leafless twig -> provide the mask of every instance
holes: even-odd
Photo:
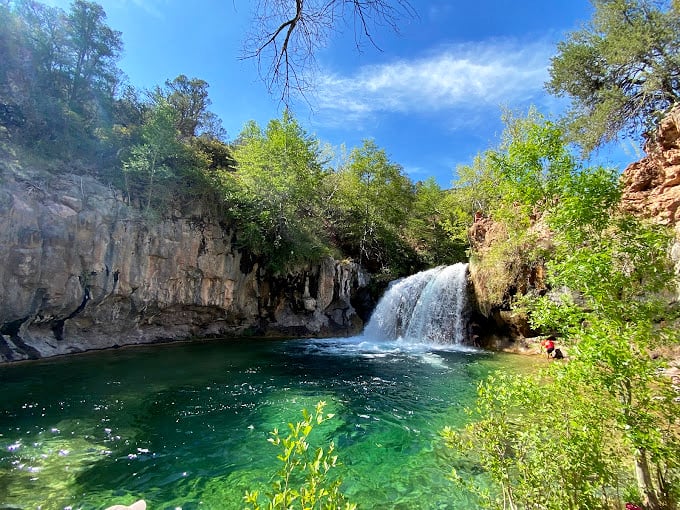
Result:
[[[309,80],[309,71],[316,69],[316,53],[325,46],[332,32],[341,30],[343,22],[353,21],[356,48],[360,50],[364,39],[376,48],[380,49],[373,36],[373,29],[378,26],[387,26],[398,33],[400,19],[417,17],[415,10],[407,0],[293,0],[259,0],[255,10],[252,34],[247,38],[243,59],[256,59],[260,75],[271,93],[278,92],[283,103],[289,107],[291,89],[303,96],[312,85]]]

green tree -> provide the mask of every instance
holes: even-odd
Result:
[[[202,135],[209,138],[222,139],[225,135],[218,117],[208,109],[211,103],[208,92],[209,84],[204,80],[197,78],[190,79],[182,74],[171,81],[167,80],[165,84],[165,88],[157,87],[152,95],[155,101],[166,102],[174,108],[177,114],[177,127],[183,139],[187,140]]]
[[[129,156],[124,162],[123,170],[127,175],[127,186],[129,196],[146,193],[145,206],[148,211],[151,207],[154,196],[157,192],[160,179],[172,176],[175,171],[172,161],[179,156],[183,148],[178,140],[179,134],[176,128],[176,112],[169,104],[161,104],[149,110],[148,116],[141,130],[141,142],[132,147]]]
[[[455,201],[451,200],[451,192],[441,189],[433,177],[425,181],[416,183],[414,191],[414,198],[407,222],[405,235],[410,245],[414,247],[420,259],[429,266],[454,263],[466,260],[467,237],[460,234],[468,229],[471,216],[463,214]]]
[[[215,172],[219,170],[226,171],[233,171],[236,167],[236,163],[233,158],[231,147],[227,144],[216,138],[204,136],[200,136],[190,141],[190,144],[194,152],[200,155],[205,159],[207,172]]]
[[[500,180],[500,192],[503,196],[501,203],[517,205],[536,214],[551,207],[553,201],[562,194],[564,185],[580,170],[577,163],[564,143],[562,130],[553,122],[545,118],[532,107],[525,117],[517,117],[510,113],[504,114],[504,121],[506,125],[499,151],[486,152],[494,169],[493,175]]]
[[[247,124],[233,148],[233,157],[236,163],[236,171],[225,171],[221,173],[223,187],[231,214],[238,223],[241,245],[251,250],[253,254],[263,258],[266,265],[275,270],[280,270],[291,263],[315,260],[328,252],[328,244],[320,216],[322,183],[325,171],[322,151],[318,140],[306,133],[289,111],[285,111],[281,118],[270,121],[264,131],[253,121]]]
[[[0,66],[0,97],[13,131],[19,135],[15,139],[35,149],[37,154],[51,159],[67,157],[85,160],[97,156],[99,147],[99,129],[110,129],[115,94],[120,74],[116,62],[122,48],[120,33],[112,30],[105,23],[106,16],[100,5],[79,0],[74,2],[69,12],[46,6],[33,0],[21,0],[2,7],[5,20],[0,26],[0,40],[7,50]]]
[[[119,77],[119,71],[116,64],[123,46],[120,32],[113,30],[105,24],[106,14],[101,5],[83,0],[75,0],[67,17],[67,31],[70,51],[68,72],[67,93],[68,102],[75,111],[83,111],[83,106],[94,100],[111,100]]]
[[[489,164],[488,154],[482,153],[476,155],[470,165],[459,165],[456,169],[457,179],[453,182],[452,193],[460,204],[461,208],[467,212],[470,219],[477,212],[489,215],[493,208],[503,197],[497,185],[498,180],[493,165]]]
[[[476,157],[472,165],[459,167],[457,171],[459,178],[454,188],[459,196],[467,202],[466,208],[471,211],[478,211],[498,219],[507,216],[516,216],[518,210],[522,210],[522,217],[536,216],[550,208],[574,176],[580,172],[580,166],[565,144],[562,128],[542,115],[534,108],[530,108],[526,115],[520,116],[508,111],[503,116],[505,127],[499,147],[488,150]]]
[[[23,0],[16,3],[14,12],[15,18],[22,27],[24,41],[18,44],[24,48],[13,47],[15,56],[26,51],[31,53],[35,84],[45,93],[62,97],[65,86],[65,72],[69,64],[69,50],[68,31],[66,14],[60,9],[55,7],[50,7],[33,0]],[[6,53],[11,58],[12,53]]]
[[[630,134],[649,130],[658,116],[678,101],[680,93],[680,4],[666,0],[592,0],[595,10],[592,21],[583,28],[570,34],[566,40],[558,44],[558,55],[552,59],[547,90],[560,97],[567,96],[573,102],[568,117],[569,135],[589,151],[604,142],[614,140],[623,129]]]
[[[17,75],[16,71],[21,65],[21,59],[18,50],[25,44],[24,35],[20,21],[7,4],[0,3],[0,52],[4,57],[0,62],[0,125],[6,129],[11,128],[15,129],[25,123],[25,117],[18,107],[18,102],[13,93],[13,82],[12,77]]]
[[[346,164],[341,167],[333,178],[335,182],[333,195],[334,217],[336,234],[343,249],[357,258],[359,262],[374,271],[393,271],[399,274],[411,272],[408,261],[415,259],[412,249],[404,239],[403,232],[411,210],[414,197],[414,187],[399,165],[390,160],[384,150],[379,148],[373,140],[365,140],[362,147],[352,151]]]
[[[67,117],[64,112],[62,91],[63,80],[61,70],[67,63],[65,15],[60,9],[48,7],[33,1],[25,0],[2,8],[2,22],[0,26],[0,40],[4,50],[0,62],[0,101],[3,111],[4,126],[16,133],[15,140],[34,146],[42,145],[55,150],[59,144],[45,142],[68,132]]]

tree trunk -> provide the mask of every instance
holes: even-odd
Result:
[[[652,480],[647,453],[644,449],[637,449],[635,453],[635,465],[636,477],[639,489],[643,499],[643,505],[646,509],[653,510],[662,510],[662,507]]]
[[[149,174],[149,187],[148,192],[146,209],[149,210],[151,202],[153,186],[153,182],[155,171],[156,156],[157,155],[153,154]]]

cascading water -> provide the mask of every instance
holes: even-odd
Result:
[[[412,343],[447,344],[463,344],[467,338],[465,314],[467,302],[467,264],[460,263],[454,265],[437,267],[394,282],[387,290],[377,306],[365,329],[364,336],[377,340],[402,340]]]

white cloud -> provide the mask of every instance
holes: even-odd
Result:
[[[547,70],[553,46],[546,42],[535,42],[524,44],[514,41],[494,41],[474,44],[470,43],[444,47],[430,55],[409,60],[404,59],[381,65],[362,67],[351,75],[321,74],[317,80],[317,89],[313,102],[318,113],[324,116],[333,115],[357,120],[383,113],[425,114],[493,107],[523,105],[544,96],[543,85],[548,76]]]
[[[129,14],[131,8],[135,8],[140,10],[154,18],[159,19],[163,19],[165,15],[165,11],[169,4],[169,0],[98,0],[98,3],[104,6],[107,12],[113,11],[115,9],[119,9]]]
[[[164,0],[131,0],[131,3],[135,5],[139,8],[145,11],[152,16],[160,19],[164,17],[164,11],[168,2]]]
[[[426,14],[428,20],[441,20],[445,16],[447,16],[457,8],[455,4],[450,2],[431,2],[427,7]]]

